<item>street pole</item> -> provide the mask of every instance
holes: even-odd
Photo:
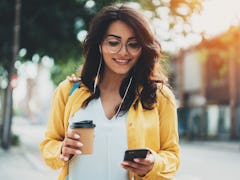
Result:
[[[15,16],[13,30],[13,41],[12,58],[10,61],[8,69],[8,85],[6,93],[6,110],[4,114],[3,130],[2,139],[2,145],[3,149],[8,150],[11,144],[11,134],[12,116],[12,103],[12,95],[13,89],[11,86],[11,80],[14,74],[15,74],[15,70],[14,65],[16,61],[18,54],[19,48],[19,44],[20,24],[20,20],[21,4],[21,0],[15,0]]]

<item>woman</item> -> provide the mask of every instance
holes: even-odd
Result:
[[[84,52],[86,59],[85,63],[81,72],[81,77],[80,87],[75,90],[73,94],[69,97],[69,93],[73,85],[72,81],[66,80],[61,83],[57,88],[54,95],[51,113],[49,118],[48,127],[45,138],[40,145],[41,152],[47,164],[55,169],[63,167],[59,178],[60,180],[71,179],[84,179],[117,180],[132,179],[161,180],[172,179],[179,165],[179,151],[176,108],[174,96],[167,86],[166,78],[160,69],[161,51],[160,45],[152,33],[147,21],[141,13],[131,8],[121,5],[112,5],[104,8],[93,18],[90,27],[89,32],[84,43]],[[81,137],[77,134],[72,132],[69,127],[73,122],[86,119],[92,119],[96,126],[95,130],[94,151],[93,155],[81,155],[81,147],[85,145],[81,143]],[[149,152],[146,158],[136,158],[133,162],[127,161],[123,161],[123,157],[125,149],[133,149],[136,148],[148,148]],[[75,158],[71,159],[72,155],[79,155]]]

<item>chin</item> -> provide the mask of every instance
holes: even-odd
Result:
[[[116,71],[118,72],[114,72],[119,75],[124,76],[129,75],[127,74],[131,71]]]

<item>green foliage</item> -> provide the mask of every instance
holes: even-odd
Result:
[[[87,30],[88,28],[89,22],[99,9],[108,4],[116,2],[112,0],[96,1],[96,6],[89,8],[86,6],[87,0],[69,0],[65,1],[51,0],[21,0],[20,37],[20,49],[25,48],[27,51],[27,55],[21,60],[28,60],[32,58],[33,54],[38,54],[41,56],[47,55],[53,57],[57,66],[63,66],[67,59],[71,59],[76,62],[81,58],[82,54],[80,43],[77,39],[77,35],[80,30]],[[1,24],[0,33],[0,64],[5,68],[9,65],[9,61],[12,55],[12,41],[13,33],[14,11],[14,0],[0,1],[0,26]]]
[[[67,60],[63,63],[59,63],[52,67],[51,72],[51,79],[52,79],[54,84],[56,85],[60,83],[63,80],[69,75],[76,73],[76,71],[78,71],[81,65],[82,63],[83,65],[83,58],[79,58],[77,62],[76,59],[69,59]]]
[[[22,0],[22,6],[21,29],[21,43],[20,47],[27,49],[27,57],[31,58],[34,53],[37,53],[41,56],[46,54],[54,58],[56,62],[60,61],[61,62],[70,57],[73,58],[77,58],[81,56],[80,44],[76,37],[79,29],[86,29],[86,23],[84,22],[80,28],[75,25],[77,18],[83,18],[86,22],[92,17],[91,13],[88,9],[84,8],[84,1],[80,1],[70,0],[66,1],[50,0]]]
[[[57,73],[59,68],[64,67],[64,71],[60,72],[65,76],[65,71],[70,72],[71,67],[67,71],[69,65],[78,63],[82,56],[82,51],[80,47],[80,43],[77,39],[77,34],[82,30],[87,30],[91,19],[103,6],[118,2],[130,2],[125,0],[116,0],[118,1],[108,0],[94,1],[95,5],[92,7],[87,7],[88,0],[69,0],[65,1],[51,0],[21,0],[20,34],[20,43],[19,45],[20,49],[25,48],[27,52],[26,56],[21,60],[28,60],[32,58],[33,54],[38,54],[41,56],[47,55],[54,58],[56,66],[52,77],[57,79],[53,81],[58,82],[62,77]],[[15,1],[13,0],[9,0],[5,1],[0,1],[0,65],[5,68],[9,65],[9,61],[12,55],[12,44]],[[170,2],[156,1],[134,0],[134,2],[140,3],[144,9],[154,12],[156,17],[160,17],[161,18],[157,11],[159,7],[166,7],[170,9],[170,13],[169,16],[173,16],[188,17],[195,11],[199,10],[201,6],[200,0],[188,1],[190,0],[171,0]],[[185,15],[178,12],[178,8],[184,5],[188,7],[189,13]],[[71,59],[71,62],[65,61]]]
[[[13,31],[13,27],[14,9],[14,0],[10,0],[6,1],[0,1],[0,67],[2,64],[3,68],[6,68],[6,65],[11,57],[12,48],[11,47]]]
[[[11,134],[11,145],[15,146],[19,146],[21,143],[21,141],[19,135],[13,134]]]

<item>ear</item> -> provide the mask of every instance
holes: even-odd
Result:
[[[100,54],[102,54],[101,45],[99,45],[99,50]]]

